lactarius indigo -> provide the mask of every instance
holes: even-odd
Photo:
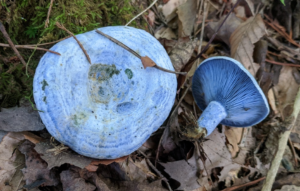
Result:
[[[262,121],[269,114],[269,106],[266,98],[253,76],[247,71],[241,63],[229,57],[211,57],[200,64],[200,65],[196,70],[192,82],[192,90],[194,98],[198,106],[203,112],[197,122],[198,124],[198,128],[195,136],[201,137],[203,135],[210,135],[219,123],[225,125],[235,127],[245,127],[254,125]]]
[[[140,59],[95,31],[91,31],[76,36],[83,46],[90,57],[92,64],[89,63],[85,55],[75,39],[69,38],[56,44],[51,50],[61,53],[61,56],[50,53],[45,54],[38,65],[34,79],[34,98],[42,120],[50,134],[56,139],[81,154],[92,158],[112,159],[128,155],[140,147],[154,131],[158,129],[168,116],[174,103],[177,84],[175,74],[167,73],[155,68],[149,68],[144,69]],[[160,43],[147,32],[130,27],[117,26],[119,27],[106,27],[97,29],[123,43],[141,55],[150,57],[158,66],[174,71],[172,64],[166,52]]]

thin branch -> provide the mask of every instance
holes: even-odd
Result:
[[[151,162],[148,158],[142,151],[138,150],[138,152],[144,156],[147,163],[151,168],[153,170],[154,170],[161,179],[162,180],[165,182],[169,190],[169,191],[173,191],[172,190],[167,180],[160,172]]]
[[[290,138],[289,137],[288,142],[291,148],[294,159],[295,165],[297,169],[298,167],[298,161],[296,152],[292,142]]]
[[[154,0],[152,4],[143,11],[136,16],[128,22],[125,26],[127,26],[133,21],[144,13],[152,7],[158,0]]]
[[[53,44],[54,44],[61,41],[71,37],[73,36],[71,35],[69,36],[68,36],[58,40],[52,42],[40,44],[36,44],[24,45],[21,46],[28,46],[34,47],[38,46],[36,47],[43,46]]]
[[[54,0],[51,0],[47,15],[47,18],[45,22],[45,28],[47,28],[49,23],[49,19],[53,4]]]
[[[142,57],[136,52],[121,42],[114,38],[96,29],[96,32],[104,36],[110,40],[123,48],[131,53],[135,56],[140,59],[142,59]],[[176,74],[186,75],[188,73],[184,72],[179,72],[168,70],[159,66],[155,63],[156,64],[151,67],[154,67],[165,72]],[[155,62],[151,60],[153,63]],[[149,56],[148,58],[150,59]]]
[[[266,62],[277,65],[287,66],[296,67],[300,67],[300,65],[296,64],[282,63],[274,61],[267,59],[265,59]]]
[[[217,30],[210,39],[209,41],[200,53],[193,59],[189,61],[186,65],[187,65],[195,61],[199,58],[200,58],[203,53],[208,49],[210,44],[211,44],[215,37],[218,33],[221,28],[231,13],[235,8],[242,0],[238,0],[231,9],[225,18],[220,25]]]
[[[262,188],[262,191],[271,191],[272,187],[280,165],[282,160],[283,155],[285,151],[290,134],[294,127],[298,118],[299,118],[300,104],[300,89],[299,89],[294,103],[293,112],[290,117],[286,120],[285,120],[283,125],[288,129],[285,132],[281,134],[281,136],[278,141],[278,148],[275,156],[271,164],[271,166],[267,174],[266,179]]]
[[[0,20],[0,31],[3,33],[4,37],[8,42],[10,46],[16,54],[17,56],[25,67],[27,66],[25,61],[18,51],[13,43],[10,38],[7,32],[6,31],[4,26]],[[29,70],[29,71],[33,76],[34,72],[30,69]]]
[[[75,35],[68,30],[61,24],[58,22],[56,22],[56,26],[65,31],[69,34],[73,36],[73,37],[77,42],[83,51],[87,58],[90,64],[92,64],[89,56],[83,46],[80,42],[75,36]]]
[[[58,55],[62,55],[60,53],[50,50],[42,48],[32,46],[24,45],[15,45],[15,48],[19,48],[28,49],[40,50],[50,52]],[[5,47],[10,47],[10,45],[8,44],[0,43],[0,46]]]

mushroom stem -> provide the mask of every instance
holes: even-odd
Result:
[[[199,132],[203,132],[203,128],[207,130],[206,136],[207,136],[213,132],[213,131],[216,127],[227,115],[224,106],[222,106],[219,102],[215,101],[211,101],[208,106],[207,106],[198,120],[198,130]]]

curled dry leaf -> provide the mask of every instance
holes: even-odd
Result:
[[[167,27],[168,28],[164,27],[162,27],[156,31],[154,35],[156,39],[166,39],[168,40],[177,39],[177,37],[174,32],[173,32],[171,28]]]
[[[186,2],[188,0],[169,0],[164,6],[163,4],[162,11],[162,12],[165,17],[168,23],[170,21],[177,16],[176,11],[179,5],[180,5]]]
[[[189,0],[179,6],[177,11],[178,15],[179,22],[178,23],[178,36],[180,37],[184,37],[189,36],[192,34],[196,17],[195,17],[197,9],[197,4],[196,0]]]
[[[281,71],[278,84],[273,87],[274,94],[277,102],[277,108],[284,119],[289,116],[292,112],[294,100],[296,96],[299,86],[296,82],[292,74],[293,70],[293,68],[292,67],[284,66],[281,70]]]
[[[23,176],[21,171],[19,170],[24,167],[25,163],[25,159],[23,155],[19,152],[18,151],[14,151],[17,147],[20,142],[24,140],[24,136],[20,133],[15,133],[11,132],[4,136],[4,137],[0,144],[0,190],[5,190],[9,191],[13,190],[17,190],[22,187],[25,184],[22,180]]]
[[[30,185],[36,185],[33,187],[37,187],[42,184],[46,186],[56,186],[59,182],[59,180],[54,171],[47,168],[47,164],[33,148],[34,148],[34,144],[27,140],[26,139],[19,147],[20,152],[25,155],[26,163],[26,167],[22,169],[22,170],[27,187],[30,187]],[[37,185],[36,186],[37,181],[41,183]]]
[[[143,56],[145,57],[141,57],[142,64],[143,64],[145,70],[147,67],[151,67],[156,66],[156,64],[152,59],[147,56]]]
[[[237,17],[236,16],[235,14],[231,13],[223,25],[220,31],[216,35],[214,40],[221,41],[222,41],[228,45],[229,47],[230,45],[230,44],[229,40],[231,35],[240,24],[243,21]],[[219,21],[215,22],[209,22],[205,29],[207,37],[210,38],[214,35],[218,28],[226,17],[226,15],[224,15]]]
[[[233,158],[237,156],[237,152],[238,153],[240,149],[238,145],[240,142],[242,138],[243,132],[243,128],[226,128],[225,133],[228,143],[227,143],[229,151],[230,151],[231,155]]]
[[[230,38],[231,50],[231,57],[241,62],[248,71],[254,76],[258,70],[259,66],[258,64],[254,63],[253,58],[254,45],[253,44],[257,42],[262,37],[266,34],[266,28],[264,23],[260,15],[258,13],[258,15],[248,18],[244,23],[240,24],[232,34]]]
[[[147,16],[147,20],[151,26],[154,26],[155,19],[155,15],[153,11],[149,10],[149,12]]]

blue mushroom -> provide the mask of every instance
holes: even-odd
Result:
[[[245,127],[254,125],[262,121],[269,114],[269,106],[266,98],[253,76],[246,70],[242,64],[232,58],[219,56],[221,57],[212,57],[202,62],[195,72],[192,82],[192,93],[197,104],[203,112],[197,122],[198,124],[198,133],[203,133],[207,135],[211,134],[218,124],[220,123],[224,125],[235,127]]]
[[[144,69],[141,60],[123,48],[93,30],[76,36],[90,56],[92,64],[88,62],[84,53],[74,38],[69,38],[54,45],[51,50],[61,53],[61,57],[51,53],[46,53],[39,62],[34,79],[34,98],[42,120],[50,134],[56,139],[80,154],[93,158],[106,159],[112,159],[128,155],[138,149],[149,137],[155,131],[160,127],[167,118],[175,100],[177,84],[175,74],[167,73],[152,67]],[[143,30],[121,26],[107,27],[97,29],[123,43],[141,55],[150,57],[158,66],[174,71],[170,58],[161,44],[151,35]]]

